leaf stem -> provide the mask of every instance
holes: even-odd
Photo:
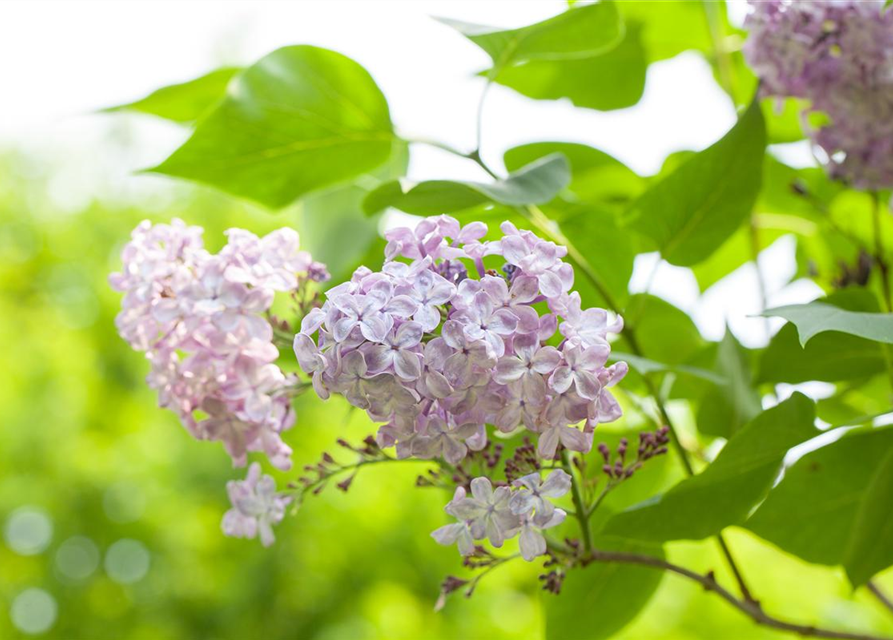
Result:
[[[575,509],[574,514],[579,523],[585,551],[592,551],[592,542],[588,516],[581,490],[580,483],[574,471],[570,461],[570,455],[566,449],[561,452],[562,465],[565,471],[571,478],[572,496]]]
[[[606,497],[610,492],[616,485],[612,482],[609,482],[604,488],[594,502],[589,507],[586,512],[586,516],[587,520],[593,515]]]
[[[893,601],[872,581],[870,579],[866,585],[870,592],[876,597],[878,601],[892,613],[893,613]]]
[[[717,583],[712,573],[700,574],[665,560],[648,555],[613,551],[593,550],[586,559],[591,561],[646,566],[674,573],[698,583],[706,590],[716,594],[758,624],[775,629],[798,634],[807,637],[829,638],[840,640],[890,640],[881,637],[868,634],[854,633],[824,629],[809,625],[801,625],[777,618],[765,612],[757,601],[746,599],[740,599]]]

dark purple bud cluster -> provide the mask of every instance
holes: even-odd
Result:
[[[513,456],[505,461],[505,475],[508,483],[512,483],[519,478],[528,474],[538,471],[541,467],[538,459],[535,445],[533,445],[529,437],[525,437],[522,445],[516,448]]]
[[[373,436],[369,436],[363,440],[362,445],[354,445],[343,439],[337,439],[337,445],[357,455],[358,459],[353,463],[339,464],[329,452],[322,453],[319,463],[304,466],[305,475],[299,477],[297,481],[289,484],[290,488],[300,490],[301,494],[309,492],[316,496],[324,489],[333,477],[349,470],[352,471],[347,477],[336,484],[337,489],[347,492],[359,468],[365,464],[372,462],[389,459],[377,444]]]
[[[598,449],[604,459],[603,472],[610,479],[614,481],[622,481],[632,476],[648,460],[656,456],[666,454],[669,441],[669,428],[664,426],[653,432],[643,432],[639,434],[639,443],[635,459],[628,461],[627,456],[629,441],[625,438],[621,438],[612,459],[612,453],[609,447],[604,443],[599,444]]]

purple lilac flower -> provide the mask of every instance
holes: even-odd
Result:
[[[270,475],[261,475],[261,465],[255,462],[249,468],[246,479],[242,481],[231,481],[226,484],[232,507],[223,517],[222,528],[225,535],[233,537],[252,539],[259,536],[262,544],[266,546],[272,545],[275,540],[272,527],[283,520],[286,506],[292,501],[290,497],[276,493],[276,482]]]
[[[459,553],[465,556],[473,554],[476,540],[488,539],[494,547],[501,547],[506,540],[519,535],[519,544],[522,557],[529,562],[546,553],[547,548],[545,539],[541,531],[561,524],[567,515],[565,511],[555,507],[551,500],[563,496],[570,488],[570,477],[563,470],[554,470],[544,482],[537,473],[528,475],[518,481],[515,488],[504,486],[494,489],[487,477],[479,477],[472,480],[470,484],[472,495],[468,496],[463,486],[458,487],[452,499],[445,507],[445,511],[456,518],[458,522],[440,527],[431,534],[440,545],[458,544]]]
[[[238,467],[246,464],[248,451],[264,452],[276,467],[289,469],[291,452],[280,435],[294,424],[294,414],[287,389],[296,383],[295,376],[285,374],[274,362],[280,354],[272,342],[273,330],[265,316],[277,291],[294,291],[313,264],[319,278],[325,271],[324,265],[313,263],[308,253],[299,250],[298,233],[285,228],[261,238],[239,228],[227,231],[228,243],[216,256],[203,249],[201,227],[190,227],[175,219],[170,225],[141,222],[122,252],[123,270],[109,277],[112,287],[125,293],[116,323],[120,334],[136,349],[144,351],[152,366],[147,381],[158,392],[160,405],[176,412],[193,437],[221,442]],[[328,362],[321,356],[315,359],[308,353],[303,364],[315,371],[317,379]]]
[[[552,519],[555,509],[554,504],[545,498],[552,499],[562,497],[571,489],[571,476],[559,468],[551,472],[545,481],[538,473],[528,474],[515,481],[514,485],[519,488],[512,497],[510,505],[512,512],[517,515],[530,516],[535,524],[543,526]]]
[[[745,58],[761,80],[761,95],[781,98],[796,97],[809,102],[802,121],[805,131],[826,158],[831,175],[848,180],[858,188],[877,189],[893,187],[893,12],[883,10],[884,2],[867,0],[845,0],[821,2],[782,0],[750,0],[752,10],[745,23],[750,32],[744,47]],[[822,126],[811,125],[809,113],[823,113],[830,122]]]
[[[381,447],[395,446],[397,456],[440,457],[453,464],[487,444],[487,424],[507,433],[522,428],[538,434],[540,455],[556,457],[559,444],[576,451],[589,451],[595,424],[620,417],[619,406],[606,388],[618,382],[627,369],[618,366],[604,367],[610,351],[608,335],[622,329],[622,321],[599,309],[583,309],[579,294],[572,291],[573,269],[562,260],[567,250],[506,222],[501,226],[504,236],[496,241],[483,240],[488,228],[481,222],[464,226],[446,215],[421,220],[415,229],[401,228],[387,231],[386,262],[379,272],[361,266],[348,281],[329,290],[323,307],[308,314],[294,343],[297,360],[322,398],[336,392],[381,424],[377,439]],[[483,264],[501,257],[506,265],[501,276]]]

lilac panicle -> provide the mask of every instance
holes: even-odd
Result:
[[[380,447],[396,446],[397,457],[441,458],[452,464],[487,445],[487,425],[494,425],[503,433],[525,428],[539,435],[539,455],[549,458],[556,456],[559,444],[576,451],[588,452],[596,424],[619,418],[619,407],[608,388],[621,379],[627,370],[623,362],[605,367],[610,351],[607,335],[621,331],[623,322],[600,309],[582,309],[579,293],[573,292],[573,268],[563,260],[568,250],[505,221],[499,241],[482,241],[488,227],[479,221],[463,227],[449,215],[422,219],[414,229],[398,228],[387,232],[386,262],[379,272],[360,267],[349,281],[328,290],[325,305],[307,316],[293,344],[298,361],[323,399],[335,392],[382,424],[377,439]],[[484,268],[484,258],[496,256],[504,261],[503,276]],[[558,334],[555,346],[545,344]]]
[[[124,293],[122,308],[115,321],[120,334],[133,348],[144,352],[152,367],[147,383],[158,392],[160,405],[175,411],[191,434],[200,439],[221,441],[236,466],[246,465],[248,451],[261,451],[281,470],[291,466],[291,449],[281,440],[281,433],[291,427],[295,419],[287,389],[295,385],[296,377],[285,373],[275,364],[279,354],[273,343],[273,328],[264,314],[270,309],[276,292],[294,292],[305,277],[323,282],[328,276],[324,265],[312,262],[309,254],[299,249],[298,233],[285,227],[262,238],[242,229],[229,229],[227,245],[216,255],[203,248],[202,229],[176,220],[169,224],[140,223],[122,252],[123,270],[110,276],[111,287]]]
[[[751,10],[745,25],[750,32],[744,47],[745,58],[761,80],[761,95],[782,98],[792,97],[806,100],[809,106],[803,118],[805,131],[826,158],[832,176],[846,179],[858,188],[879,189],[893,187],[893,12],[884,10],[883,2],[870,0],[809,1],[775,0],[750,0]],[[830,122],[821,127],[805,117],[812,112],[824,114]]]

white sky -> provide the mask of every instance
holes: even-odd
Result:
[[[96,153],[95,142],[108,134],[118,116],[92,115],[99,108],[134,100],[161,86],[190,79],[223,64],[246,64],[283,45],[305,43],[332,48],[355,59],[369,70],[389,100],[393,120],[403,135],[436,138],[461,148],[472,147],[476,108],[482,85],[472,74],[487,67],[487,55],[431,15],[508,27],[525,25],[561,12],[567,5],[560,0],[411,0],[173,1],[0,0],[0,147],[14,146],[52,159],[60,199],[84,199],[111,183],[131,185],[143,191],[164,190],[164,178],[128,176],[129,171],[162,159],[185,136],[181,130],[138,116],[141,152],[121,163]],[[701,149],[716,140],[734,123],[734,109],[713,81],[706,63],[693,53],[650,66],[644,99],[633,108],[609,113],[578,109],[565,102],[532,101],[498,86],[490,92],[484,116],[484,156],[497,165],[505,148],[537,140],[568,140],[591,144],[610,153],[643,174],[655,173],[666,155],[681,149]],[[707,338],[719,339],[727,321],[744,344],[755,346],[765,342],[764,321],[746,317],[760,310],[753,267],[744,267],[700,298],[692,274],[663,264],[655,274],[650,290],[692,313]],[[817,289],[805,282],[781,289],[794,270],[792,242],[782,240],[764,254],[771,304],[805,301],[817,296]],[[431,149],[415,146],[410,169],[411,178],[483,178],[472,164]],[[654,256],[639,257],[631,288],[642,291],[653,269]],[[743,7],[737,2],[733,9],[739,20]]]

